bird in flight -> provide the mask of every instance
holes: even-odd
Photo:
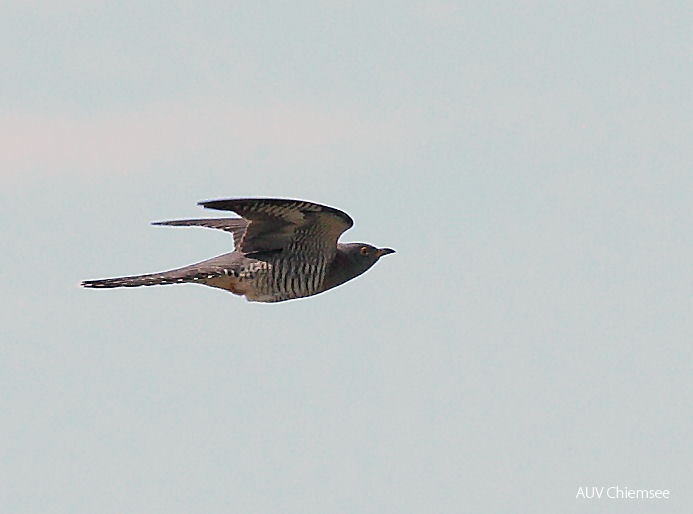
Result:
[[[341,210],[301,200],[262,198],[224,199],[199,202],[205,208],[234,212],[242,217],[227,218],[193,219],[153,222],[154,225],[179,226],[199,226],[227,231],[233,235],[234,251],[214,258],[180,268],[158,273],[105,279],[83,281],[81,285],[86,288],[109,288],[190,283],[197,283],[226,290],[256,302],[278,302],[315,295],[340,285],[362,274],[374,265],[382,256],[396,252],[389,248],[377,248],[365,243],[337,243],[340,235],[354,225],[351,217]]]

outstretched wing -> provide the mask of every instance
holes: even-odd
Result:
[[[231,199],[204,201],[198,204],[208,208],[220,210],[233,211],[247,220],[247,226],[236,246],[236,250],[248,254],[259,252],[269,252],[287,249],[298,254],[321,254],[321,257],[329,259],[336,253],[336,246],[339,236],[353,225],[353,220],[344,212],[334,208],[300,200],[261,198]]]
[[[234,245],[235,249],[239,249],[240,241],[244,234],[249,222],[241,218],[217,218],[215,219],[199,219],[177,220],[153,222],[152,225],[173,226],[198,226],[222,230],[232,233],[234,241]]]

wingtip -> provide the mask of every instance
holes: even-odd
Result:
[[[230,204],[239,200],[231,199],[215,199],[213,200],[206,200],[197,202],[197,205],[206,208],[216,210],[227,210],[234,211]]]

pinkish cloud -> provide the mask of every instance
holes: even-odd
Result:
[[[205,101],[198,102],[160,103],[138,109],[98,113],[90,115],[67,111],[63,112],[16,111],[0,120],[0,176],[7,177],[23,173],[42,174],[73,172],[90,174],[132,168],[135,163],[140,169],[150,163],[174,163],[200,155],[211,155],[215,161],[251,159],[259,153],[282,162],[328,159],[339,151],[373,151],[393,149],[405,144],[405,124],[396,119],[385,119],[380,115],[347,108],[314,104],[286,103],[243,105],[229,101]]]

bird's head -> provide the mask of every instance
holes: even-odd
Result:
[[[351,262],[355,264],[364,271],[371,267],[374,264],[384,255],[395,253],[395,250],[388,248],[377,248],[371,245],[364,243],[348,243],[338,245],[338,249],[343,252],[344,255],[348,257]]]
[[[352,279],[362,274],[370,268],[384,255],[395,253],[395,250],[388,248],[377,248],[371,245],[364,243],[338,243],[337,254],[328,273],[326,280],[326,288],[330,288]]]

